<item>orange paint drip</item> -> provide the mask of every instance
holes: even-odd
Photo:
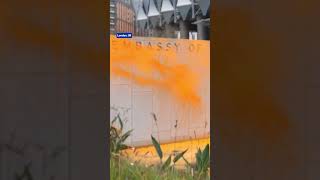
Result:
[[[116,76],[132,80],[135,83],[141,86],[147,86],[159,89],[165,91],[175,97],[179,101],[184,104],[189,104],[193,106],[200,106],[202,100],[199,92],[201,81],[201,77],[209,74],[209,57],[208,48],[206,52],[200,51],[196,52],[196,46],[192,46],[183,54],[188,56],[180,56],[178,48],[189,44],[193,41],[182,41],[177,44],[178,41],[173,42],[169,42],[165,39],[148,38],[148,41],[157,42],[154,46],[151,43],[142,45],[141,41],[134,39],[118,39],[112,36],[111,39],[111,58],[110,71],[112,77]],[[193,53],[187,52],[193,50]]]

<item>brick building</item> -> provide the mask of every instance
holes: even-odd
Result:
[[[135,13],[132,5],[131,0],[111,0],[110,3],[110,30],[111,34],[114,34],[118,32],[131,32],[135,35]]]

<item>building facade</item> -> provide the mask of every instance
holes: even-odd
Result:
[[[134,34],[135,34],[135,13],[132,4],[130,0],[111,0],[110,3],[110,32],[111,34],[115,34],[118,32],[130,32]]]
[[[188,39],[192,39],[209,40],[210,12],[210,0],[137,0],[133,3],[135,4],[134,8],[136,13],[137,28],[140,36],[159,37],[171,38]]]

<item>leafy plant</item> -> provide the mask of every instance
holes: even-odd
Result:
[[[161,163],[162,162],[163,154],[161,147],[157,140],[151,135],[152,142],[160,159]]]
[[[154,179],[161,180],[178,180],[182,179],[187,180],[206,180],[210,178],[208,173],[210,160],[209,153],[209,145],[206,146],[203,151],[200,148],[196,154],[196,163],[192,164],[187,161],[184,156],[188,149],[178,153],[170,154],[167,159],[164,160],[164,154],[162,150],[160,142],[156,138],[151,135],[151,140],[153,145],[160,160],[159,164],[148,166],[144,165],[139,162],[130,162],[130,160],[122,156],[119,151],[129,148],[125,143],[126,139],[131,135],[132,131],[123,132],[123,123],[122,119],[119,114],[111,121],[110,134],[110,145],[111,159],[110,158],[111,175],[110,176],[111,180],[120,180],[118,179],[129,180]],[[184,159],[187,168],[184,170],[179,170],[175,168],[175,164],[181,159]],[[153,114],[152,114],[155,121],[157,126],[157,117]],[[175,127],[175,129],[177,125],[177,121]],[[149,153],[148,151],[145,155]],[[159,140],[159,134],[158,137]]]
[[[171,162],[171,155],[170,155],[162,166],[161,169],[164,170],[166,170],[169,166],[170,168]]]
[[[158,120],[158,119],[155,113],[151,113],[152,116],[156,126],[157,130],[158,141],[160,139],[159,134]]]
[[[209,149],[209,145],[208,143],[202,152],[201,149],[198,149],[198,152],[196,154],[196,161],[195,170],[197,173],[199,177],[207,176],[210,165],[210,158]]]
[[[176,163],[179,159],[183,157],[184,155],[188,150],[187,148],[186,150],[176,155],[174,159],[173,158],[173,163]]]
[[[188,171],[184,170],[174,170],[169,168],[170,166],[166,167],[168,168],[163,169],[158,166],[146,166],[143,164],[134,162],[134,163],[124,157],[122,157],[120,162],[114,158],[110,160],[110,180],[194,180],[194,179]],[[118,168],[118,166],[121,166],[121,169]]]
[[[112,120],[110,128],[110,153],[117,154],[122,150],[129,148],[130,147],[126,145],[125,142],[127,139],[131,134],[133,130],[130,130],[124,133],[123,132],[123,122],[119,114]],[[116,122],[120,123],[119,124],[119,127],[115,126]]]
[[[184,151],[176,155],[172,161],[171,155],[169,156],[165,162],[165,163],[162,164],[163,153],[159,142],[151,135],[152,142],[160,159],[161,163],[161,169],[165,170],[165,169],[169,168],[172,162],[173,162],[173,166],[179,159],[183,158],[184,154],[189,150],[187,149]]]

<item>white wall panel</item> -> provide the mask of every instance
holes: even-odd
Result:
[[[170,142],[175,140],[180,140],[189,139],[190,137],[194,138],[194,131],[197,137],[208,137],[210,130],[210,104],[209,89],[205,88],[201,94],[203,101],[203,108],[198,111],[189,106],[183,106],[177,103],[174,98],[162,90],[157,90],[150,87],[143,87],[136,85],[132,85],[128,84],[111,84],[110,95],[110,105],[113,107],[118,107],[118,109],[125,120],[125,130],[134,129],[133,134],[128,141],[132,145],[146,145],[151,143],[150,136],[152,134],[163,142]],[[155,113],[157,118],[157,127],[151,114],[151,113]],[[118,113],[111,109],[111,120]],[[176,129],[175,127],[176,121],[178,121]],[[126,110],[127,108],[127,112],[123,112]]]
[[[133,130],[134,130],[132,135],[133,141],[132,143],[135,144],[136,141],[138,143],[150,141],[150,137],[152,133],[152,128],[153,120],[151,114],[153,110],[152,103],[152,98],[153,94],[150,92],[135,92],[133,95],[133,101],[132,105],[133,115]]]

